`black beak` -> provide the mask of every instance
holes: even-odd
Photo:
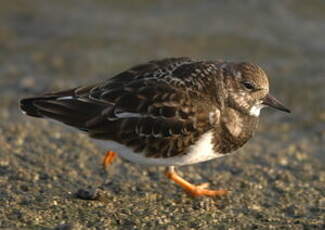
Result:
[[[292,112],[289,109],[284,106],[281,102],[271,95],[269,94],[268,93],[264,99],[263,98],[263,102],[262,104],[266,105],[279,110],[282,111],[289,113]]]

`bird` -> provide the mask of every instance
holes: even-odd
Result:
[[[260,66],[249,62],[219,61],[196,60],[188,57],[179,57],[154,60],[134,66],[99,83],[53,92],[45,93],[35,97],[24,98],[20,100],[20,107],[23,113],[32,117],[52,119],[85,132],[91,138],[107,150],[103,163],[104,168],[111,164],[117,156],[130,162],[144,165],[165,167],[165,176],[178,185],[188,194],[195,197],[200,196],[222,196],[228,194],[228,189],[210,189],[208,183],[196,185],[182,178],[176,171],[177,167],[196,164],[225,156],[243,146],[253,135],[257,127],[261,109],[268,107],[290,113],[289,109],[269,93],[269,83],[268,76]]]

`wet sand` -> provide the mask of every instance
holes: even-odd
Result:
[[[233,1],[226,2],[166,1],[156,3],[145,1],[89,1],[47,1],[36,0],[30,1],[10,1],[1,4],[0,13],[0,220],[0,228],[13,229],[235,229],[324,229],[325,191],[324,143],[325,137],[325,64],[325,3],[321,1],[263,1],[248,1],[244,8]],[[235,155],[205,163],[179,168],[180,174],[194,183],[210,182],[212,188],[223,188],[231,190],[231,194],[223,198],[190,198],[163,176],[163,168],[156,167],[146,168],[118,160],[105,172],[100,166],[104,152],[82,134],[50,122],[23,116],[18,109],[18,100],[23,97],[30,96],[46,91],[72,87],[107,78],[133,65],[144,61],[172,56],[189,56],[201,59],[217,59],[253,61],[261,65],[270,75],[272,92],[292,109],[291,115],[269,110],[262,112],[260,126],[254,138]]]

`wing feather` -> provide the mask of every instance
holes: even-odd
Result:
[[[166,157],[185,153],[187,145],[194,143],[201,134],[212,128],[209,122],[209,104],[213,103],[211,99],[209,90],[214,88],[213,77],[205,78],[215,70],[211,67],[211,63],[203,62],[196,62],[188,58],[172,58],[156,61],[152,61],[145,64],[136,66],[113,77],[99,84],[46,94],[39,97],[25,99],[21,100],[21,108],[29,115],[39,117],[46,117],[60,121],[68,125],[87,131],[91,137],[100,139],[113,140],[131,147],[136,151],[143,152],[152,157]]]

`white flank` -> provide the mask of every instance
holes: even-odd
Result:
[[[110,150],[116,152],[120,156],[125,159],[132,162],[140,164],[160,166],[177,166],[193,164],[210,160],[223,156],[225,154],[219,154],[214,151],[212,142],[213,134],[211,130],[203,135],[201,137],[195,144],[189,147],[187,154],[180,156],[176,156],[168,158],[147,158],[141,153],[135,153],[132,149],[113,141],[93,140],[106,150]]]
[[[260,114],[260,110],[265,107],[263,104],[259,103],[260,104],[257,104],[253,106],[252,107],[249,112],[250,115],[253,116],[258,117]]]

